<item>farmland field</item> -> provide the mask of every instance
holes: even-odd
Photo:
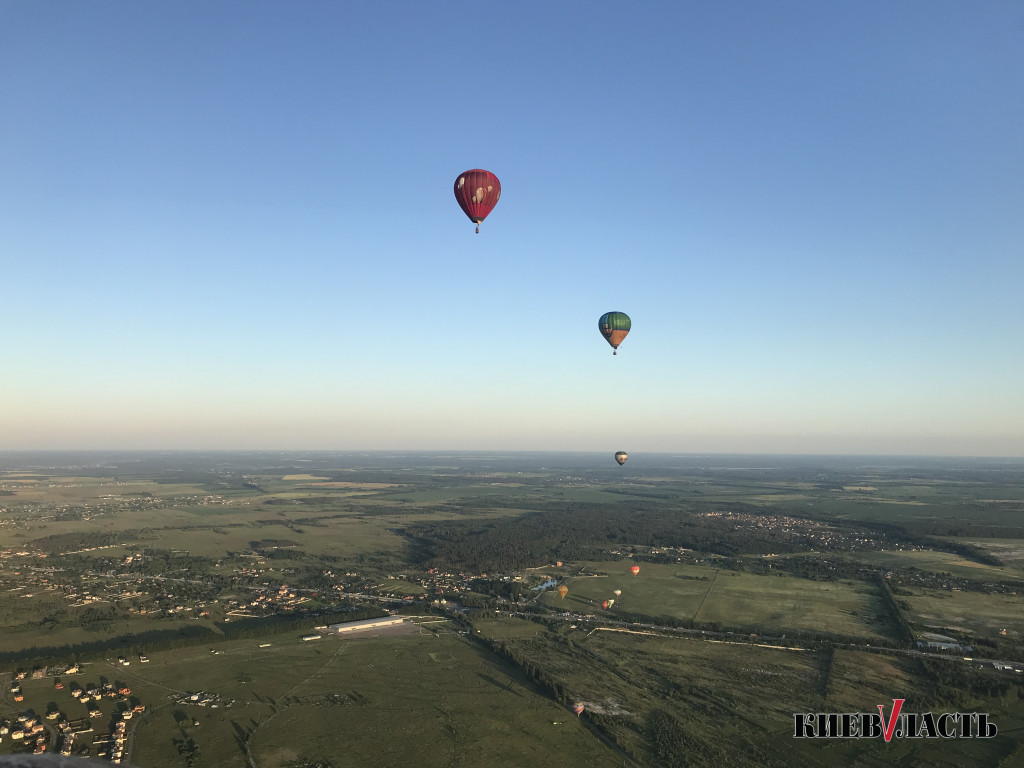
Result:
[[[207,652],[159,655],[139,673],[136,686],[162,701],[139,725],[133,761],[141,765],[168,765],[180,759],[176,740],[192,739],[200,755],[212,764],[245,768],[248,764],[238,738],[223,738],[227,732],[246,739],[257,766],[275,768],[300,760],[347,764],[447,766],[456,763],[504,766],[559,766],[582,760],[597,766],[617,766],[608,751],[593,739],[570,712],[534,692],[529,682],[511,666],[489,657],[449,632],[391,639],[340,640],[331,636],[315,643],[301,643],[296,636],[276,639],[270,648],[258,648],[255,642],[226,646],[221,656],[213,657]],[[236,703],[216,709],[179,705],[167,700],[171,691],[210,691]],[[338,733],[360,735],[339,745]]]
[[[932,550],[922,551],[896,550],[857,553],[857,559],[867,563],[877,564],[889,568],[912,568],[943,573],[948,572],[957,576],[983,581],[995,581],[1007,579],[1024,579],[1024,563],[1016,563],[1010,559],[1001,566],[978,562],[957,554]]]
[[[1009,637],[1017,640],[1024,638],[1024,594],[989,594],[958,591],[916,589],[910,586],[900,598],[910,605],[909,615],[911,619],[926,627],[951,630],[983,637],[996,637],[1005,629]]]
[[[563,601],[554,594],[546,595],[546,604],[579,610],[599,611],[602,601],[614,598],[614,589],[622,590],[611,609],[611,615],[618,611],[718,623],[724,626],[753,626],[774,631],[826,629],[837,634],[880,638],[888,636],[884,614],[873,588],[860,582],[814,582],[782,575],[763,576],[699,566],[673,566],[643,563],[639,575],[634,577],[629,570],[630,562],[587,563],[587,569],[606,575],[569,578],[566,582],[570,592]]]
[[[823,653],[792,651],[614,631],[522,634],[515,619],[481,621],[478,625],[484,636],[532,659],[569,691],[572,698],[582,702],[617,740],[652,764],[687,757],[701,765],[826,767],[838,765],[889,766],[911,757],[928,766],[993,765],[1015,748],[1015,741],[960,741],[956,743],[884,742],[876,740],[793,741],[793,713],[822,711],[872,712],[882,703],[889,709],[893,698],[902,697],[919,707],[929,683],[915,661],[852,651],[836,651],[834,659]],[[1024,708],[1015,697],[979,702],[1009,731],[1024,726]],[[674,734],[675,741],[652,751],[642,736],[656,725]]]

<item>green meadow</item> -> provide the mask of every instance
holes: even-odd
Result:
[[[639,575],[633,576],[630,571],[631,560],[587,563],[584,570],[598,574],[569,577],[565,582],[570,592],[563,601],[553,590],[544,594],[544,604],[561,609],[614,615],[619,611],[655,616],[664,616],[745,628],[758,632],[813,631],[822,630],[839,634],[869,638],[889,637],[888,620],[873,585],[855,581],[818,582],[785,575],[758,575],[708,567],[641,563]],[[608,612],[601,612],[601,602],[616,599]],[[618,588],[623,593],[617,599],[613,594]]]
[[[621,764],[565,709],[539,693],[518,669],[451,632],[447,630],[397,638],[340,639],[331,636],[314,642],[301,642],[297,635],[274,636],[270,648],[259,648],[256,641],[224,645],[222,655],[214,656],[204,650],[153,655],[151,663],[133,670],[138,687],[159,702],[137,725],[133,764],[153,766],[182,764],[181,745],[191,742],[206,764],[248,768],[246,749],[260,768],[283,768],[299,761],[334,765],[421,766],[479,765],[498,766],[560,766],[583,763],[609,767]],[[205,690],[235,703],[215,709],[177,704],[168,699],[179,692]]]
[[[891,709],[893,697],[907,698],[910,706],[921,707],[933,684],[916,660],[854,651],[797,651],[627,631],[522,631],[523,620],[480,619],[475,624],[483,636],[529,659],[554,683],[565,688],[570,698],[585,705],[584,717],[590,717],[644,765],[727,765],[739,768],[827,768],[850,765],[870,767],[917,765],[949,768],[997,764],[1020,747],[1024,736],[1024,708],[1013,685],[1005,697],[965,697],[962,705],[969,711],[989,711],[1001,734],[993,740],[897,740],[887,744],[880,740],[793,740],[794,712],[876,712],[879,704]],[[960,663],[966,675],[976,674]]]
[[[1010,639],[1024,640],[1024,594],[992,594],[975,592],[928,589],[911,586],[903,589],[897,599],[909,605],[908,617],[911,622],[938,633],[945,629],[976,636],[994,638],[1004,629]]]

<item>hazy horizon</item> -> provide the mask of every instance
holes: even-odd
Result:
[[[481,458],[515,456],[578,456],[593,457],[602,460],[613,455],[603,451],[563,449],[542,450],[528,449],[469,449],[447,448],[436,449],[388,448],[373,449],[243,448],[40,448],[36,449],[0,449],[0,456],[9,457],[98,455],[112,457],[140,455],[149,456],[181,455],[204,456],[212,454],[229,456],[286,456],[297,463],[314,460],[294,457],[311,456],[320,458],[365,456],[380,457],[423,456],[430,457],[451,456],[455,457],[470,456]],[[816,459],[890,459],[894,460],[917,459],[940,461],[997,461],[1024,462],[1024,457],[1011,455],[949,454],[798,453],[687,451],[633,451],[628,451],[632,463],[629,467],[636,467],[642,457],[687,459],[712,458],[793,460]]]

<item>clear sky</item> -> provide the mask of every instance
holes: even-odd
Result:
[[[1024,455],[1024,5],[1019,0],[812,2],[254,2],[32,2],[0,0],[0,448],[482,449]],[[478,166],[499,175],[503,197],[477,236],[451,193],[457,174]],[[634,329],[615,357],[597,331],[597,318],[610,309],[629,313]]]

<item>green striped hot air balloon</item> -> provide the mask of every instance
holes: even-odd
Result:
[[[599,330],[604,337],[613,348],[613,355],[617,353],[617,349],[631,329],[631,322],[629,316],[622,312],[613,311],[605,313],[599,320]]]

